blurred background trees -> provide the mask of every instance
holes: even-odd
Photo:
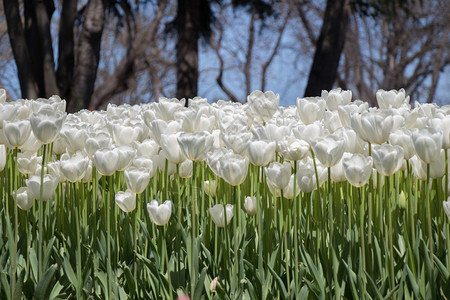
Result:
[[[321,90],[339,87],[353,90],[354,96],[374,105],[376,89],[404,88],[414,101],[445,101],[450,90],[448,79],[450,59],[450,3],[445,0],[339,0],[335,1],[285,0],[82,0],[4,0],[0,13],[0,88],[5,87],[12,98],[27,98],[48,97],[56,93],[68,101],[68,110],[73,111],[83,108],[100,109],[108,102],[121,103],[134,103],[156,101],[160,97],[192,98],[197,95],[213,100],[222,99],[245,102],[247,96],[253,89],[272,90],[281,95],[281,104],[295,104],[295,97],[320,95]]]

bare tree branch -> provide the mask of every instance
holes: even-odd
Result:
[[[220,66],[219,73],[216,79],[216,81],[219,86],[225,93],[230,99],[232,102],[236,102],[240,103],[242,101],[239,101],[237,97],[224,85],[223,80],[224,66],[224,62],[223,58],[220,53],[220,50],[222,42],[223,34],[223,30],[219,29],[218,35],[218,39],[216,43],[212,42],[211,46],[215,52],[219,60]]]
[[[103,83],[97,88],[92,96],[90,107],[97,109],[110,99],[114,95],[123,92],[128,89],[129,85],[128,81],[135,75],[135,63],[137,58],[143,54],[149,45],[154,46],[155,38],[161,25],[161,21],[168,3],[168,1],[161,1],[159,4],[154,18],[146,31],[146,34],[137,40],[135,42],[127,52],[127,53],[111,75],[105,79]]]
[[[287,24],[290,18],[290,13],[288,12],[285,17],[282,25],[279,31],[279,34],[277,40],[270,56],[268,60],[262,65],[261,84],[261,90],[264,91],[265,89],[266,81],[266,77],[268,68],[272,62],[278,51],[282,38],[284,32]]]
[[[251,71],[252,55],[254,43],[255,35],[254,25],[255,21],[255,13],[254,9],[252,9],[251,14],[251,18],[249,26],[249,29],[248,36],[249,34],[247,48],[246,59],[243,71],[244,72],[246,89],[246,95],[249,95],[251,91]]]

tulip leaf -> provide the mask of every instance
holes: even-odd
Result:
[[[205,279],[207,268],[203,268],[199,278],[196,283],[193,299],[200,299],[201,296],[203,292],[203,290],[205,286]]]
[[[38,283],[35,290],[34,297],[36,299],[47,299],[49,294],[51,290],[49,289],[51,288],[53,279],[54,279],[54,275],[57,269],[57,265],[55,263],[54,265],[50,266],[44,274]]]

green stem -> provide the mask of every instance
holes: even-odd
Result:
[[[427,164],[427,172],[426,193],[426,207],[427,219],[428,239],[428,243],[429,251],[430,261],[433,262],[433,252],[434,254],[433,247],[433,240],[431,218],[431,201],[430,196],[431,192],[430,177],[430,164]],[[433,264],[431,264],[431,268],[433,268]]]
[[[40,200],[39,203],[39,217],[38,224],[39,232],[38,255],[38,281],[37,279],[38,283],[42,277],[43,271],[43,256],[42,251],[44,246],[43,239],[44,230],[43,225],[43,205],[44,201]],[[47,144],[43,145],[42,157],[41,172],[40,177],[41,175],[40,190],[40,199],[44,198],[43,197],[43,185],[45,161],[47,149]]]
[[[296,194],[296,188],[297,184],[296,180],[297,166],[297,161],[294,161],[294,183],[293,190],[294,212],[294,271],[293,269],[294,275],[294,288],[295,292],[294,296],[296,297],[298,292],[298,224],[299,220],[298,215],[298,207],[297,209],[298,204],[297,202],[298,200]],[[300,205],[301,207],[301,202]],[[301,219],[301,214],[300,217]]]
[[[81,258],[81,248],[80,221],[80,203],[77,199],[77,189],[79,189],[79,185],[74,183],[70,184],[71,183],[67,183],[72,187],[73,191],[71,195],[73,198],[73,202],[75,205],[76,230],[77,248],[77,264],[76,268],[77,278],[77,282],[76,291],[77,299],[81,299],[81,292],[82,280],[81,267],[82,263]]]
[[[386,213],[388,224],[388,244],[387,242],[389,249],[389,276],[391,288],[393,291],[395,287],[394,266],[394,262],[393,243],[392,220],[391,202],[390,195],[390,185],[389,178],[385,178],[385,198],[384,200],[387,205],[387,209],[385,213]]]
[[[106,244],[107,244],[107,260],[108,294],[108,298],[112,300],[112,281],[111,258],[111,244],[110,246],[111,239],[110,241],[111,235],[111,223],[110,219],[111,215],[111,211],[110,207],[111,201],[114,201],[114,196],[113,179],[114,175],[112,175],[108,177],[109,183],[108,181],[109,195],[108,199],[105,199],[106,205],[106,210],[107,240]]]

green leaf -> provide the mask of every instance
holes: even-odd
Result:
[[[194,291],[194,295],[193,299],[200,299],[201,294],[202,295],[204,287],[204,283],[206,274],[207,267],[203,268],[199,279],[196,283],[195,289]]]
[[[270,272],[271,272],[275,279],[277,284],[280,289],[282,293],[282,297],[283,299],[287,299],[288,297],[286,288],[284,285],[283,281],[278,275],[272,268],[270,265],[267,265]]]
[[[124,274],[126,279],[129,290],[129,295],[133,298],[136,292],[136,283],[132,273],[128,266],[125,266],[124,270]]]
[[[51,266],[50,266],[44,274],[40,281],[38,283],[35,290],[34,297],[36,299],[47,299],[50,291],[50,289],[54,275],[57,269],[57,265],[55,264]]]
[[[58,282],[56,282],[49,296],[49,300],[57,299],[61,296],[61,292],[64,287],[63,285],[62,285]]]
[[[69,260],[67,256],[64,259],[63,266],[65,273],[73,286],[73,287],[77,289],[79,284],[77,278]]]
[[[24,279],[25,273],[25,269],[22,269],[22,270],[19,275],[18,280],[17,279],[15,290],[12,299],[17,300],[21,299],[22,297],[22,292]]]

